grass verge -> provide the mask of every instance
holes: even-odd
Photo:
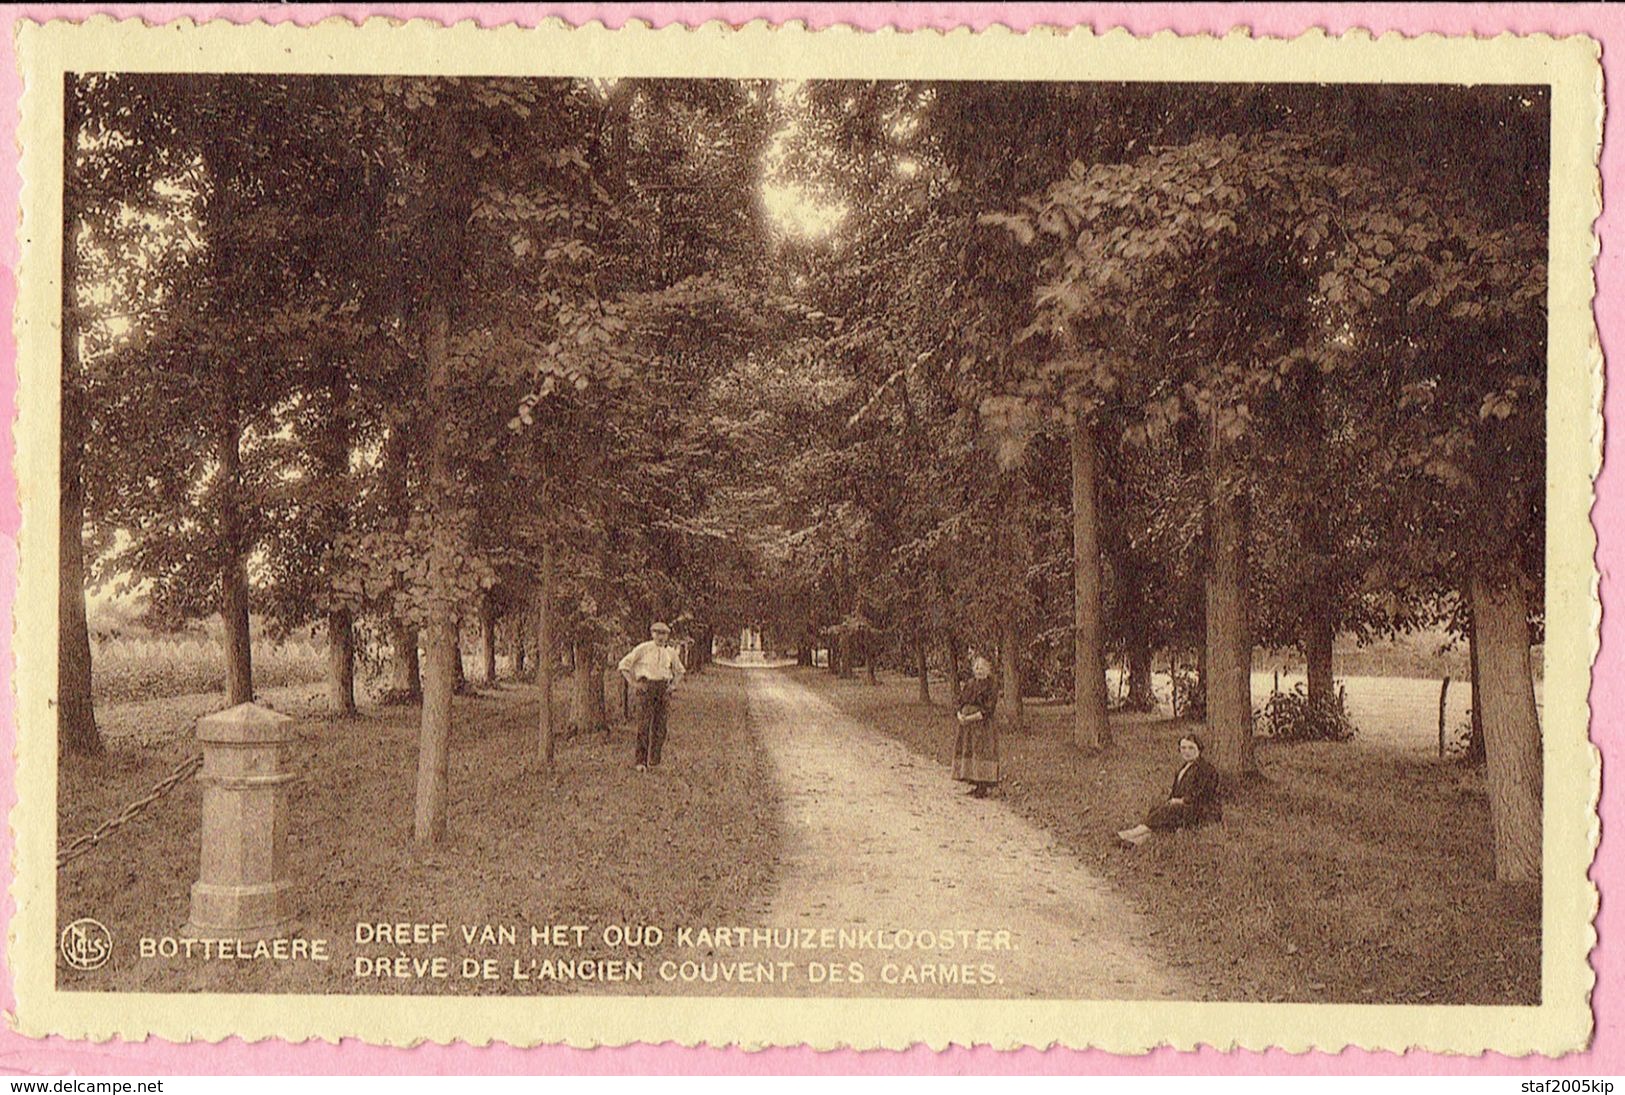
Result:
[[[778,837],[772,778],[748,723],[742,677],[720,672],[689,679],[674,701],[664,765],[652,773],[632,770],[632,728],[565,739],[551,774],[531,772],[536,697],[533,688],[512,686],[455,701],[449,780],[449,837],[427,854],[413,851],[411,835],[418,710],[405,706],[370,710],[352,721],[301,718],[291,766],[301,775],[292,792],[289,861],[303,937],[328,940],[331,961],[216,961],[138,957],[139,938],[176,936],[189,911],[189,887],[198,874],[200,791],[191,780],[57,875],[59,929],[78,917],[96,917],[112,931],[113,958],[96,972],[58,968],[63,988],[105,991],[511,993],[577,991],[662,992],[654,971],[665,949],[605,945],[601,930],[608,925],[663,926],[667,945],[676,924],[752,923],[772,880]],[[187,737],[156,739],[113,739],[104,761],[66,760],[59,773],[59,833],[68,839],[89,830],[138,796],[198,747]],[[514,960],[620,960],[645,958],[646,981],[631,984],[507,977]],[[450,938],[432,945],[357,944],[358,923],[445,923]],[[356,958],[396,958],[448,958],[449,978],[356,976]],[[532,924],[589,927],[582,946],[532,948]],[[517,943],[465,944],[459,928],[515,927]],[[497,959],[501,980],[463,979],[459,963],[467,957]]]
[[[1090,755],[1068,741],[1070,708],[1029,709],[1025,731],[1000,737],[1007,778],[1000,793],[1012,808],[1047,830],[1148,914],[1169,957],[1223,1000],[1457,1004],[1534,1004],[1540,987],[1540,900],[1538,888],[1493,883],[1487,798],[1481,771],[1354,743],[1258,744],[1262,777],[1226,806],[1224,825],[1155,837],[1135,851],[1119,847],[1114,835],[1165,796],[1177,764],[1177,741],[1189,724],[1167,720],[1113,720],[1114,744],[1105,754]],[[801,669],[798,677],[859,720],[945,765],[951,761],[955,727],[941,687],[934,707],[918,704],[914,681],[886,675],[878,687]]]

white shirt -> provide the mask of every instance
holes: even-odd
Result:
[[[684,670],[679,649],[675,644],[665,648],[652,639],[635,646],[620,662],[617,670],[624,674],[630,673],[634,680],[641,679],[676,682],[683,676]]]

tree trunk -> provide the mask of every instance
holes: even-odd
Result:
[[[529,641],[529,630],[526,612],[522,611],[515,614],[513,624],[513,648],[514,670],[516,677],[524,674],[527,667],[527,652]]]
[[[1333,649],[1339,619],[1333,605],[1337,590],[1328,562],[1336,553],[1329,525],[1329,507],[1324,499],[1318,498],[1301,509],[1296,517],[1304,556],[1303,588],[1307,602],[1301,646],[1306,661],[1307,699],[1316,706],[1334,704]],[[1307,446],[1305,469],[1310,476],[1323,475],[1329,448],[1326,433],[1322,378],[1319,369],[1300,370],[1297,405],[1302,443]]]
[[[422,694],[421,667],[419,651],[419,629],[416,623],[396,618],[391,625],[391,683],[389,694],[395,702],[419,702]],[[408,484],[412,450],[405,424],[390,426],[388,439],[383,451],[383,492],[387,511],[397,515],[407,515],[413,507]]]
[[[1479,647],[1473,623],[1471,606],[1472,598],[1470,590],[1466,597],[1469,605],[1468,620],[1468,636],[1470,679],[1470,722],[1464,757],[1468,762],[1476,764],[1482,763],[1486,760],[1483,727],[1480,681]]]
[[[487,605],[481,612],[481,646],[483,681],[487,687],[494,687],[498,680],[497,655],[496,617]]]
[[[1010,585],[1008,592],[1001,600],[998,624],[1001,686],[1001,698],[998,707],[1005,725],[1014,732],[1023,728],[1021,647],[1023,603],[1025,599],[1027,562],[1030,557],[1029,531],[1026,518],[1024,492],[1019,470],[1012,470],[1005,476],[1000,538],[1003,544]]]
[[[221,584],[220,611],[223,625],[228,707],[253,701],[253,691],[245,533],[241,499],[241,426],[229,410],[220,438],[221,473],[224,486],[219,517],[220,580]]]
[[[1207,723],[1215,767],[1229,780],[1255,773],[1250,685],[1251,649],[1249,622],[1245,499],[1233,470],[1221,463],[1216,438],[1210,467],[1209,568],[1206,591],[1206,682]]]
[[[536,648],[537,681],[540,703],[536,760],[545,767],[552,768],[555,757],[555,739],[552,703],[553,667],[554,663],[552,628],[553,547],[550,541],[544,541],[540,580],[538,620]]]
[[[574,674],[571,725],[576,732],[601,732],[607,728],[606,711],[604,697],[604,676],[602,660],[593,643],[579,640],[573,647]]]
[[[450,731],[457,651],[455,626],[448,609],[434,613],[423,635],[422,688],[416,804],[414,819],[414,836],[420,846],[439,844],[445,838],[447,823],[446,805]]]
[[[877,684],[875,649],[874,637],[872,633],[866,631],[863,635],[862,645],[868,683],[873,686]]]
[[[951,633],[945,633],[943,637],[947,666],[950,696],[953,707],[957,711],[961,702],[961,668],[958,638]]]
[[[918,699],[920,703],[928,705],[932,702],[930,693],[927,633],[923,628],[916,633],[915,650],[915,665],[918,688]]]
[[[1102,585],[1097,504],[1096,440],[1094,427],[1082,413],[1074,414],[1071,442],[1074,587],[1074,703],[1073,736],[1077,744],[1089,749],[1102,749],[1110,743],[1102,618]]]
[[[327,366],[326,387],[329,402],[327,420],[319,434],[316,444],[325,494],[320,509],[326,547],[333,549],[348,524],[348,493],[345,482],[349,472],[350,440],[350,387],[341,361],[336,358]],[[335,717],[346,718],[356,714],[354,658],[355,652],[353,615],[349,607],[335,607],[328,612],[327,623],[329,712]],[[335,554],[330,554],[325,576],[330,594],[336,593],[333,584],[338,572],[347,564]]]
[[[63,249],[61,259],[61,414],[59,508],[59,608],[57,662],[57,708],[59,752],[98,757],[105,748],[95,720],[92,684],[92,660],[86,612],[83,537],[85,503],[83,465],[88,429],[84,383],[79,351],[82,324],[78,308],[78,260],[75,244],[82,196],[75,170],[82,111],[80,101],[70,87],[64,97],[63,179],[65,188]]]
[[[101,756],[105,748],[95,720],[92,686],[92,660],[85,603],[85,575],[83,551],[84,492],[82,468],[86,429],[84,395],[78,379],[77,324],[63,323],[62,431],[60,460],[59,597],[57,688],[59,749],[64,754]],[[75,265],[68,251],[64,258],[64,315],[74,314],[70,277]]]
[[[447,826],[447,778],[450,726],[459,655],[452,575],[454,545],[448,539],[452,483],[449,426],[444,400],[449,379],[448,338],[449,319],[445,303],[431,304],[423,346],[432,419],[428,475],[430,542],[428,617],[425,639],[414,835],[419,847],[438,844],[445,838]]]
[[[1312,704],[1331,704],[1335,698],[1333,694],[1333,650],[1335,639],[1334,630],[1329,616],[1322,610],[1312,610],[1303,641],[1303,649],[1307,666],[1307,697]]]
[[[349,717],[356,714],[355,684],[354,631],[350,610],[337,609],[327,614],[328,685],[329,713],[337,717]]]
[[[1153,624],[1148,608],[1152,594],[1147,570],[1129,548],[1118,562],[1118,572],[1124,594],[1123,618],[1124,636],[1128,664],[1126,709],[1147,713],[1156,710],[1157,702],[1152,678],[1154,657]]]
[[[610,723],[606,693],[606,670],[601,653],[595,649],[594,655],[590,660],[592,671],[590,679],[591,687],[588,697],[591,702],[591,716],[596,725],[608,736],[610,729]]]
[[[686,667],[688,673],[692,675],[698,675],[704,671],[707,659],[706,654],[708,647],[706,640],[707,630],[703,628],[696,628],[693,634],[692,641],[689,645],[689,663]]]
[[[1023,728],[1021,661],[1020,655],[1021,637],[1019,608],[1014,598],[1009,598],[1002,605],[999,623],[1001,698],[997,706],[1005,725],[1014,731]]]
[[[420,700],[422,695],[421,667],[419,653],[419,629],[406,623],[397,623],[393,628],[392,692],[398,699],[414,702]]]
[[[1153,651],[1143,635],[1138,636],[1128,652],[1129,668],[1126,708],[1137,712],[1148,712],[1156,710],[1157,704],[1153,681]]]
[[[461,627],[457,624],[456,631],[456,655],[453,660],[454,678],[454,693],[460,695],[469,694],[472,690],[470,686],[466,672],[461,645]]]
[[[851,613],[856,608],[856,599],[851,578],[850,560],[847,552],[843,550],[840,556],[838,579],[840,603],[847,612]],[[854,675],[853,647],[852,632],[843,624],[843,629],[840,634],[838,643],[840,664],[837,675],[847,679]]]
[[[1513,574],[1499,579],[1480,573],[1472,582],[1474,632],[1481,671],[1482,694],[1475,692],[1474,702],[1482,711],[1496,878],[1500,881],[1535,881],[1542,874],[1542,775],[1541,732],[1534,700],[1527,601],[1521,575]]]

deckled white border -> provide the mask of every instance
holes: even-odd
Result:
[[[16,327],[20,376],[16,467],[23,515],[16,628],[22,637],[56,634],[60,151],[60,82],[63,71],[235,71],[902,79],[962,78],[1103,80],[1526,83],[1553,84],[1551,324],[1549,395],[1545,855],[1542,1000],[1539,1008],[917,1000],[794,1000],[595,997],[502,998],[60,993],[55,990],[55,808],[54,651],[17,643],[18,803],[13,815],[17,866],[11,945],[21,1032],[95,1038],[360,1038],[389,1045],[452,1041],[623,1045],[632,1041],[862,1048],[982,1044],[1143,1051],[1159,1045],[1338,1050],[1345,1048],[1554,1054],[1581,1047],[1589,1037],[1596,890],[1584,876],[1597,840],[1598,755],[1586,736],[1586,699],[1600,620],[1589,489],[1600,467],[1602,362],[1591,313],[1596,242],[1590,228],[1600,210],[1601,73],[1592,39],[1501,36],[1491,39],[1309,32],[1297,38],[1134,36],[1123,30],[870,31],[753,23],[576,28],[554,18],[535,28],[334,17],[315,26],[176,22],[158,26],[97,16],[81,23],[19,24],[18,52],[23,71],[23,250]]]

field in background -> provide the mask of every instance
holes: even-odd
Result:
[[[1407,752],[1437,753],[1438,709],[1442,680],[1406,676],[1338,675],[1335,682],[1344,689],[1348,711],[1362,743]],[[1445,727],[1447,748],[1457,748],[1466,737],[1472,703],[1472,689],[1468,679],[1453,679],[1446,694]],[[1306,682],[1301,666],[1277,675],[1272,671],[1255,670],[1252,675],[1252,702],[1257,712],[1268,700],[1277,683],[1283,692]],[[1154,674],[1153,685],[1163,716],[1171,713],[1171,684],[1165,673]],[[1118,669],[1108,670],[1108,692],[1115,699],[1120,688]],[[1543,701],[1543,681],[1536,679],[1534,686],[1538,711]]]
[[[1437,679],[1447,675],[1461,680],[1469,677],[1469,659],[1466,643],[1452,641],[1450,634],[1442,629],[1427,629],[1384,639],[1378,639],[1362,645],[1351,636],[1340,636],[1334,645],[1334,670],[1338,675],[1411,677]],[[1298,650],[1289,648],[1281,650],[1261,649],[1255,652],[1254,669],[1267,672],[1291,669],[1301,672],[1304,666],[1303,657]]]
[[[1345,693],[1348,710],[1363,743],[1410,752],[1437,753],[1440,696],[1444,676],[1452,678],[1445,696],[1445,733],[1447,749],[1458,748],[1466,737],[1472,705],[1469,659],[1465,645],[1458,643],[1447,648],[1448,634],[1434,628],[1360,646],[1352,637],[1339,638],[1334,650],[1334,677]],[[1305,682],[1305,664],[1298,650],[1256,650],[1251,685],[1255,712],[1265,704],[1276,687],[1285,692]],[[1171,714],[1172,688],[1164,660],[1157,660],[1152,684],[1163,715]],[[1542,646],[1532,649],[1537,710],[1543,702]],[[1119,665],[1108,668],[1108,691],[1114,702],[1125,687]]]
[[[212,617],[177,633],[153,632],[142,624],[132,602],[93,600],[90,605],[94,694],[97,702],[111,704],[224,691],[224,670],[219,621]],[[1361,645],[1348,636],[1337,640],[1333,670],[1339,678],[1405,678],[1432,682],[1431,689],[1396,687],[1394,702],[1427,708],[1435,731],[1439,680],[1446,674],[1452,678],[1446,725],[1453,728],[1465,721],[1470,703],[1469,670],[1466,648],[1439,629],[1430,629]],[[319,628],[275,640],[254,620],[253,655],[256,692],[322,682],[325,671],[325,644]],[[1283,690],[1302,679],[1303,661],[1297,650],[1257,650],[1254,659],[1254,704],[1267,700],[1275,672],[1280,671]],[[1154,664],[1157,693],[1166,707],[1170,695],[1166,656],[1159,654]],[[1390,703],[1372,700],[1373,728],[1380,733],[1389,720]],[[365,662],[357,664],[358,686],[365,699],[375,683]],[[465,671],[473,677],[482,672],[472,649],[464,651]],[[1541,647],[1534,648],[1536,686],[1542,676]],[[1118,687],[1118,668],[1107,670],[1114,695]],[[1369,684],[1358,688],[1364,704],[1374,692]],[[1181,657],[1181,670],[1190,671],[1190,654]]]
[[[105,621],[92,621],[92,689],[98,708],[172,698],[219,694],[225,691],[224,653],[218,620],[211,620],[177,633],[160,633],[126,622],[112,627]],[[256,696],[287,692],[297,686],[322,684],[326,673],[325,639],[319,631],[298,633],[277,641],[255,624],[252,640],[253,677]],[[387,684],[380,669],[359,658],[356,665],[358,700],[369,703]],[[483,672],[475,652],[464,649],[465,674],[474,679]],[[502,673],[512,675],[506,658],[498,659]]]
[[[1469,653],[1465,643],[1454,641],[1444,629],[1431,628],[1373,641],[1361,646],[1352,636],[1341,636],[1334,645],[1334,671],[1338,676],[1393,677],[1440,680],[1447,675],[1460,683],[1470,679]],[[1303,656],[1296,649],[1262,650],[1255,651],[1254,670],[1268,673],[1277,670],[1303,673]],[[1533,674],[1537,682],[1543,677],[1543,646],[1536,645],[1532,650]]]
[[[1439,652],[1440,633],[1420,633],[1362,648],[1349,641],[1339,643],[1333,664],[1362,742],[1414,753],[1436,753],[1441,672],[1450,672],[1453,678],[1446,699],[1445,724],[1447,747],[1456,748],[1466,734],[1472,700],[1464,650]],[[221,707],[225,672],[216,622],[209,625],[175,635],[154,634],[128,627],[93,644],[93,683],[99,721],[109,735],[163,736],[174,717],[186,724]],[[302,634],[278,643],[258,633],[253,649],[255,690],[260,701],[299,717],[322,712],[326,652],[320,635]],[[1253,706],[1262,707],[1277,684],[1285,691],[1304,681],[1302,663],[1294,651],[1259,651],[1252,680]],[[358,664],[358,700],[372,703],[385,681]],[[1171,711],[1171,682],[1160,660],[1152,682],[1164,714]],[[475,682],[483,671],[473,651],[465,651],[465,671]],[[1108,690],[1115,699],[1122,689],[1119,666],[1108,669]],[[1543,689],[1538,675],[1535,684],[1538,705]],[[507,658],[501,658],[500,672],[510,674]],[[612,706],[618,701],[616,689],[610,688]]]
[[[151,745],[175,739],[191,740],[198,719],[222,709],[225,703],[224,690],[178,694],[118,702],[100,702],[97,708],[97,725],[109,745]],[[329,712],[326,684],[318,680],[272,687],[256,685],[255,696],[258,703],[298,719],[325,719]],[[367,711],[418,710],[416,703],[379,704],[379,693],[388,681],[377,677],[366,689],[358,679],[358,697],[365,718]],[[562,673],[555,681],[552,707],[556,726],[567,727],[574,686],[570,674]],[[611,721],[619,719],[619,693],[614,679],[606,682],[607,705]],[[499,661],[500,689],[528,684],[530,680],[515,681],[506,659]],[[481,693],[491,690],[478,675],[480,667],[469,663],[470,684]],[[525,722],[534,722],[533,712],[518,716]]]
[[[93,696],[98,703],[115,703],[225,691],[224,661],[219,641],[212,635],[187,633],[180,635],[130,635],[92,643]],[[325,671],[325,650],[308,637],[277,643],[261,640],[254,644],[252,653],[255,691],[320,681]]]

